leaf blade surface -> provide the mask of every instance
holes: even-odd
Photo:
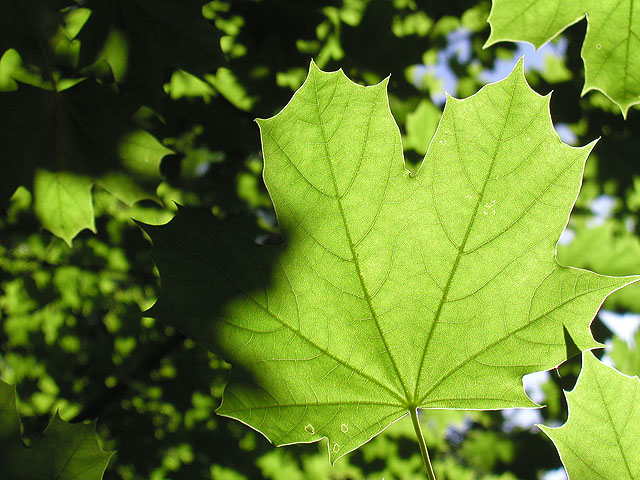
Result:
[[[150,134],[132,124],[117,105],[114,90],[86,80],[64,91],[56,92],[21,84],[17,91],[0,92],[0,164],[5,174],[0,188],[0,203],[5,203],[20,185],[30,188],[34,195],[35,210],[44,227],[69,244],[78,232],[84,229],[95,230],[91,191],[92,186],[95,182],[126,203],[156,197],[147,185],[158,183],[160,160],[172,152]]]
[[[587,15],[588,27],[581,53],[585,67],[585,82],[582,94],[595,89],[602,92],[619,106],[625,119],[630,106],[640,103],[640,65],[637,60],[640,53],[640,5],[632,0],[608,1],[584,0],[568,2],[560,0],[529,0],[525,1],[503,0],[494,0],[488,21],[491,25],[491,34],[485,45],[487,47],[501,41],[528,41],[538,48]]]
[[[570,392],[565,393],[569,406],[569,418],[563,426],[556,428],[539,426],[546,435],[552,440],[559,452],[570,479],[636,479],[640,473],[640,447],[637,441],[640,431],[640,383],[637,377],[629,377],[602,363],[590,352],[584,352],[582,370],[575,388]]]
[[[0,459],[3,474],[17,480],[44,480],[53,478],[61,480],[83,479],[98,480],[102,478],[112,452],[104,452],[98,444],[94,424],[70,424],[64,421],[56,414],[40,437],[28,449],[21,441],[20,420],[16,407],[15,388],[0,380],[0,444],[3,448],[0,452]]]
[[[540,97],[526,85],[521,61],[510,76],[465,100],[448,99],[443,116],[420,171],[413,176],[404,168],[400,134],[387,104],[386,81],[370,88],[354,84],[341,71],[325,73],[312,64],[306,81],[287,106],[273,118],[259,121],[265,159],[264,177],[288,247],[262,247],[204,215],[183,208],[166,227],[145,227],[154,242],[154,256],[162,277],[162,295],[150,313],[164,319],[208,348],[220,352],[235,366],[218,413],[236,418],[260,431],[277,445],[313,441],[328,436],[331,461],[356,448],[415,407],[491,409],[534,405],[523,392],[521,377],[526,373],[551,368],[566,359],[565,330],[582,350],[597,347],[587,327],[607,294],[633,281],[633,277],[609,277],[557,265],[554,248],[577,196],[584,163],[592,145],[575,149],[562,143],[552,129],[546,97]]]

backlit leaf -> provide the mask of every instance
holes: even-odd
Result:
[[[628,377],[598,361],[591,352],[583,352],[583,367],[574,390],[565,394],[569,408],[569,416],[567,422],[560,428],[540,427],[551,439],[559,450],[561,458],[571,480],[608,480],[612,479],[635,480],[640,476],[640,404],[640,383],[637,377]]]
[[[77,176],[67,172],[51,172],[44,170],[38,170],[35,175],[33,188],[35,201],[34,208],[44,227],[61,238],[70,246],[73,238],[85,228],[95,232],[95,226],[91,194],[91,190],[93,183],[89,178]]]
[[[563,245],[558,245],[558,259],[563,264],[576,266],[589,269],[610,275],[622,275],[640,271],[640,242],[637,236],[629,231],[623,223],[614,219],[609,219],[600,225],[591,225],[583,218],[578,218],[572,224],[575,237],[570,243]],[[605,307],[612,310],[629,310],[640,313],[640,285],[634,285],[619,291],[607,299]]]
[[[530,90],[520,61],[510,76],[465,100],[449,99],[420,171],[413,176],[404,168],[400,133],[389,109],[385,82],[368,88],[354,84],[341,72],[323,73],[312,63],[307,80],[279,115],[259,122],[264,154],[264,176],[285,240],[285,246],[262,246],[205,213],[182,208],[167,226],[145,228],[154,242],[154,256],[161,275],[162,294],[151,312],[208,348],[220,353],[234,365],[218,414],[240,419],[279,445],[328,438],[331,461],[361,445],[415,408],[495,409],[536,406],[523,392],[522,375],[550,368],[565,360],[571,343],[584,350],[597,347],[588,324],[607,295],[638,277],[609,277],[557,264],[554,248],[577,196],[585,160],[593,145],[577,148],[563,144],[552,128],[547,98]]]
[[[610,352],[610,356],[613,361],[616,368],[621,372],[627,375],[631,375],[640,376],[640,329],[636,331],[636,332],[631,345],[621,338],[614,336],[612,340],[612,348]]]

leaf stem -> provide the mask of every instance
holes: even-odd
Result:
[[[417,436],[420,449],[429,480],[436,480],[430,460],[427,448],[421,428],[417,413],[417,408],[411,408],[410,413],[416,435]]]

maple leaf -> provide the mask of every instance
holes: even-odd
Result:
[[[569,413],[567,422],[557,429],[539,425],[542,431],[549,436],[559,451],[570,480],[611,479],[634,480],[640,477],[640,444],[637,440],[640,436],[640,383],[637,377],[629,377],[602,363],[590,352],[584,352],[582,356],[583,366],[574,390],[565,394],[568,403]]]
[[[420,170],[413,176],[404,168],[400,133],[389,109],[385,82],[368,88],[354,84],[341,72],[323,73],[312,63],[305,83],[279,115],[259,122],[264,154],[264,176],[285,240],[285,246],[257,246],[252,240],[204,213],[184,208],[164,227],[143,226],[151,236],[162,285],[161,297],[150,312],[234,364],[218,413],[240,420],[266,435],[275,445],[315,441],[328,436],[331,462],[361,445],[407,413],[416,421],[416,408],[491,409],[537,406],[524,394],[521,376],[558,365],[567,358],[567,336],[582,350],[597,347],[588,326],[606,296],[639,277],[609,277],[557,264],[554,248],[578,194],[584,164],[593,144],[578,148],[563,144],[551,126],[547,97],[538,96],[525,82],[522,59],[507,78],[462,101],[449,97],[439,125]]]
[[[94,424],[70,424],[61,420],[57,414],[53,417],[43,434],[28,448],[22,443],[20,420],[16,407],[15,388],[0,380],[0,461],[3,477],[15,480],[45,480],[49,479],[70,480],[75,479],[98,480],[102,478],[109,460],[113,453],[103,451],[98,444]]]
[[[21,84],[16,91],[0,92],[0,165],[3,171],[3,181],[0,187],[0,204],[5,203],[20,184],[33,190],[34,208],[44,227],[71,245],[71,241],[79,231],[86,229],[95,230],[91,191],[95,182],[128,204],[144,198],[154,198],[154,194],[143,189],[145,181],[159,181],[159,164],[162,157],[171,152],[156,140],[151,134],[132,125],[117,107],[112,90],[89,80],[85,80],[65,90],[58,92]],[[137,182],[117,180],[124,176],[135,176]]]
[[[0,10],[2,14],[0,18],[0,55],[11,47],[19,51],[24,61],[46,70],[54,49],[50,42],[60,24],[59,12],[63,8],[68,6],[71,2],[63,0],[35,0],[28,2],[17,0],[0,0]]]
[[[538,48],[570,26],[586,16],[589,24],[581,54],[585,67],[585,82],[582,95],[594,89],[601,91],[619,106],[625,118],[631,106],[640,103],[640,64],[637,60],[640,55],[640,24],[637,20],[640,16],[640,4],[631,0],[584,0],[576,1],[554,0],[494,0],[488,21],[491,26],[491,34],[485,45],[487,47],[501,41],[528,41]]]
[[[157,89],[161,88],[166,68],[181,69],[198,74],[212,69],[222,57],[220,46],[220,32],[207,22],[202,13],[203,0],[185,0],[178,2],[171,0],[89,0],[82,5],[92,10],[88,22],[76,37],[81,41],[80,64],[84,66],[103,59],[108,62],[118,83],[126,80],[144,91],[148,91],[149,85]]]

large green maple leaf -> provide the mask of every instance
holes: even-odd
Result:
[[[625,118],[630,107],[640,102],[640,3],[630,0],[493,0],[491,12],[488,20],[491,26],[491,35],[484,46],[488,46],[501,41],[528,41],[538,48],[570,26],[586,16],[589,23],[581,53],[585,66],[585,82],[582,95],[594,89],[600,90],[619,106]]]
[[[637,377],[629,377],[598,361],[591,352],[583,352],[583,367],[574,390],[565,394],[569,409],[568,421],[560,428],[540,427],[551,439],[559,450],[562,461],[571,480],[635,480],[640,478],[640,441],[640,383]]]
[[[151,312],[208,348],[220,353],[234,365],[218,413],[245,422],[278,445],[329,438],[329,451],[332,461],[363,444],[399,418],[420,408],[493,409],[536,406],[523,392],[522,375],[561,364],[572,342],[584,350],[597,346],[588,328],[605,296],[638,277],[609,277],[557,264],[554,249],[577,195],[585,160],[593,145],[577,148],[563,144],[551,126],[547,98],[530,90],[520,61],[510,76],[465,100],[449,99],[420,171],[413,176],[404,168],[400,133],[389,109],[385,82],[368,88],[354,84],[341,72],[323,73],[312,63],[308,78],[283,111],[269,120],[259,120],[264,152],[264,175],[285,239],[285,246],[258,246],[247,237],[200,212],[182,208],[167,226],[148,227],[162,281],[162,294]]]
[[[98,444],[93,424],[71,424],[64,422],[56,413],[44,432],[28,449],[22,441],[20,420],[16,407],[15,388],[0,380],[0,470],[2,478],[14,480],[47,480],[51,479],[62,480],[98,480],[102,478],[109,460],[113,453],[103,451]]]

